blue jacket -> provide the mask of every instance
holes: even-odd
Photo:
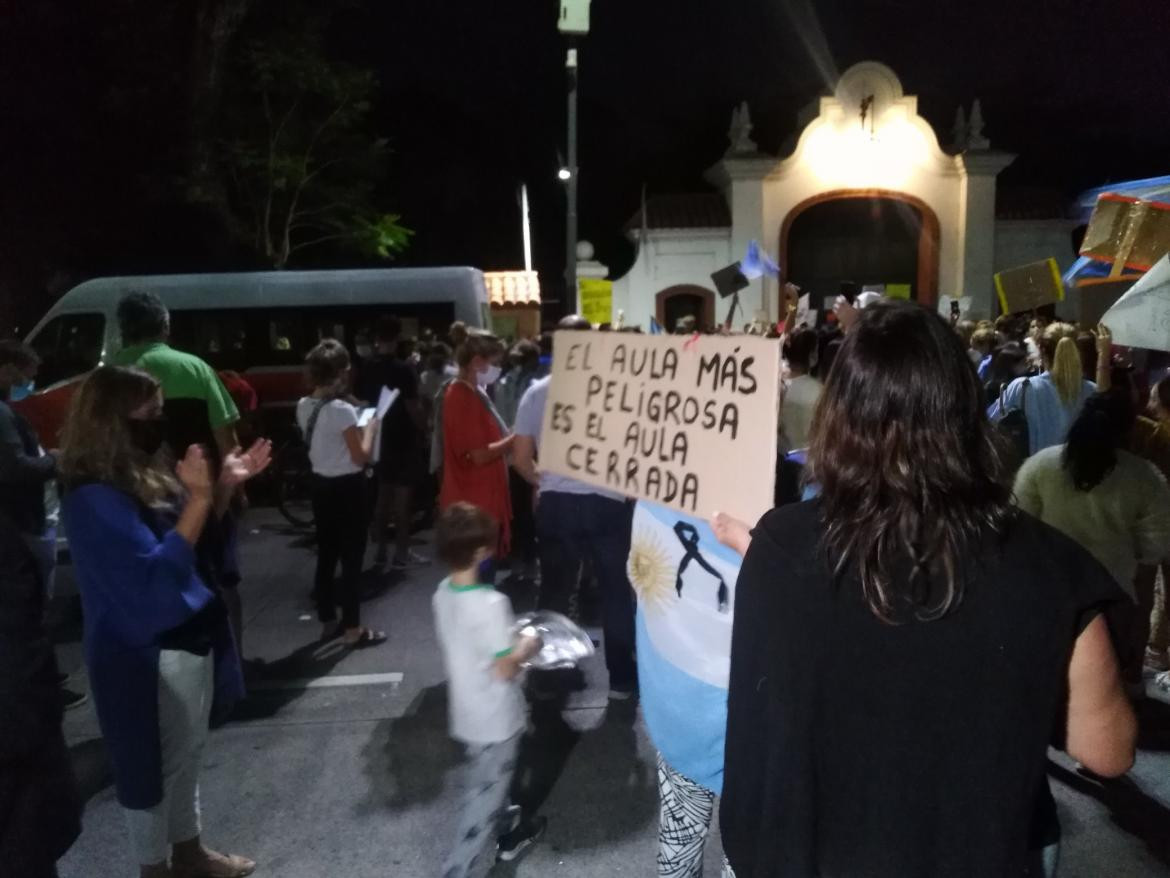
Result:
[[[218,599],[197,574],[194,549],[158,515],[130,495],[105,483],[90,483],[72,489],[65,495],[62,510],[83,603],[85,656],[99,721],[111,756],[119,803],[134,810],[152,807],[162,800],[161,748],[158,715],[158,668],[160,644],[165,635],[209,609]],[[210,638],[215,655],[215,711],[218,716],[243,694],[243,681],[229,625],[224,614],[217,615]]]

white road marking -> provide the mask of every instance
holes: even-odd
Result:
[[[397,685],[403,681],[404,675],[400,672],[388,672],[371,674],[329,676],[317,678],[304,678],[280,680],[262,680],[249,683],[249,688],[253,690],[286,690],[387,685]]]

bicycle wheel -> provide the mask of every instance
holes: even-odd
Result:
[[[314,523],[312,504],[312,472],[307,449],[303,442],[295,441],[287,444],[279,450],[273,468],[276,479],[277,506],[283,517],[293,526],[305,528],[312,527]]]

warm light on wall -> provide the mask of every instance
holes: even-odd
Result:
[[[809,168],[823,186],[836,188],[875,188],[898,189],[905,186],[930,158],[930,146],[922,132],[902,114],[893,109],[871,125],[860,126],[853,118],[822,119],[821,123],[807,132],[804,148]]]

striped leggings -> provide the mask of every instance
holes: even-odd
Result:
[[[659,754],[657,760],[657,771],[660,800],[659,848],[657,858],[657,875],[661,878],[701,878],[703,871],[704,849],[714,810],[715,793],[677,773]],[[735,878],[730,866],[724,857],[722,878]]]

